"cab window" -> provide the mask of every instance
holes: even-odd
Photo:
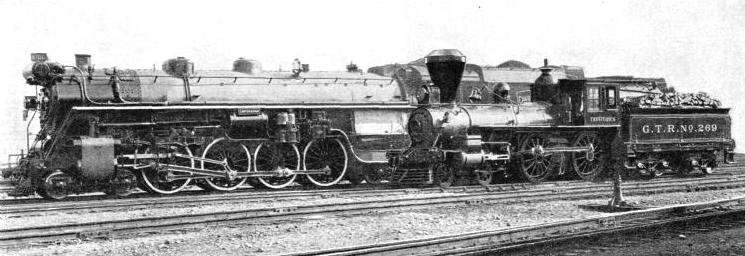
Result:
[[[587,103],[588,101],[587,108],[588,112],[596,112],[600,111],[600,92],[599,88],[595,87],[590,87],[588,88],[587,89]]]
[[[617,108],[616,89],[612,87],[608,87],[607,89],[606,87],[606,93],[605,97],[606,101],[606,109],[615,109]]]

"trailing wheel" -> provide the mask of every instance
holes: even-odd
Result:
[[[275,171],[279,173],[286,173],[289,171],[298,171],[300,166],[300,154],[297,146],[290,144],[284,144],[265,142],[257,147],[254,158],[254,170],[263,172],[266,171]],[[269,188],[276,189],[282,188],[288,186],[294,182],[297,176],[296,173],[292,175],[285,175],[274,177],[263,177],[257,178],[261,185]]]
[[[239,173],[245,173],[251,171],[251,156],[250,152],[246,146],[240,143],[230,141],[225,138],[218,138],[211,142],[203,151],[202,158],[210,159],[220,161],[227,161],[229,168]],[[248,178],[238,178],[231,180],[227,178],[217,177],[212,178],[206,178],[202,180],[203,185],[199,186],[205,189],[219,191],[228,191],[235,190],[246,182]],[[220,171],[225,171],[224,167],[218,164],[201,161],[201,168],[206,169]]]
[[[48,199],[52,199],[59,200],[63,199],[67,197],[70,191],[72,183],[72,177],[65,173],[59,170],[57,170],[50,173],[45,176],[43,182],[37,190],[37,193],[42,197]]]
[[[599,137],[594,133],[586,132],[582,132],[575,137],[572,143],[573,147],[589,148],[590,150],[586,152],[573,152],[571,158],[574,171],[577,176],[584,180],[592,180],[596,178],[600,172],[604,162],[606,151],[605,153],[602,146],[601,146]]]
[[[185,178],[168,181],[167,178],[168,175],[189,175],[189,173],[183,172],[165,170],[165,168],[151,168],[142,169],[139,176],[140,180],[147,190],[152,193],[163,194],[174,194],[184,189],[190,182],[192,178]],[[143,153],[155,153],[160,154],[175,153],[179,153],[193,157],[191,150],[184,145],[176,143],[167,143],[165,144],[160,144],[146,148]],[[155,162],[159,164],[167,164],[195,168],[195,160],[176,157],[170,159],[147,159],[145,164]]]
[[[531,134],[526,137],[521,144],[519,150],[522,153],[518,162],[520,175],[526,180],[530,182],[540,182],[549,178],[552,174],[554,166],[554,161],[551,160],[553,153],[547,153],[544,149],[548,147],[549,143],[547,138],[538,134]]]
[[[326,170],[328,174],[310,174],[305,177],[313,184],[320,187],[326,187],[334,185],[341,181],[345,174],[348,166],[348,156],[344,145],[339,139],[312,139],[306,146],[303,153],[303,165],[305,170]]]

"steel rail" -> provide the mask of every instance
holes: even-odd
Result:
[[[357,214],[368,214],[372,212],[383,212],[451,206],[463,206],[477,204],[507,203],[578,199],[602,198],[608,196],[608,186],[600,187],[569,189],[554,191],[519,191],[515,193],[484,193],[459,195],[444,197],[364,201],[360,202],[254,209],[168,216],[137,218],[116,220],[4,229],[0,229],[0,246],[9,246],[34,242],[52,241],[82,237],[113,236],[144,232],[153,232],[191,228],[202,228],[206,225],[216,225],[228,223],[253,223],[277,220],[295,219],[311,216],[329,216]],[[626,188],[625,194],[630,195],[691,191],[691,185],[675,184],[663,184],[659,186],[645,186]],[[729,180],[695,185],[701,188],[728,188],[745,187],[745,182],[741,180]]]

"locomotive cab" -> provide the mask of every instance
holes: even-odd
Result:
[[[583,117],[582,119],[583,123],[577,125],[611,125],[618,124],[619,120],[620,105],[619,98],[619,89],[617,84],[599,83],[585,83],[585,88],[582,93],[585,100],[585,108],[581,109]]]
[[[585,80],[560,79],[558,85],[559,93],[553,98],[552,103],[561,108],[558,119],[560,123],[577,126],[588,125],[611,125],[618,124],[619,118],[619,110],[620,106],[618,85],[612,84],[589,83]]]

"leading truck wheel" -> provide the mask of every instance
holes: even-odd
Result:
[[[205,149],[202,155],[202,158],[210,159],[220,161],[227,161],[229,168],[239,173],[251,172],[251,155],[248,149],[245,145],[236,142],[232,142],[224,138],[218,138],[211,142]],[[204,189],[219,191],[231,191],[236,189],[246,182],[248,178],[237,178],[233,180],[216,177],[214,178],[207,178],[203,179],[204,185],[200,186]],[[201,168],[206,169],[220,171],[225,171],[224,167],[218,164],[208,163],[201,161]]]
[[[303,165],[305,170],[325,170],[329,173],[323,174],[310,174],[305,177],[313,184],[320,187],[326,187],[334,185],[341,181],[345,174],[348,166],[348,156],[344,145],[339,139],[313,139],[306,146],[303,153]]]
[[[548,139],[542,135],[536,134],[531,134],[526,137],[521,144],[520,149],[519,170],[522,178],[530,182],[540,182],[549,178],[552,174],[554,163],[551,158],[553,154],[545,152],[545,149],[548,145]]]
[[[604,153],[600,144],[600,141],[597,135],[593,133],[583,132],[575,137],[572,143],[573,148],[574,147],[590,148],[585,152],[576,152],[572,153],[572,166],[577,176],[584,180],[592,180],[596,178],[600,171],[603,165]]]
[[[69,175],[59,170],[47,174],[44,178],[43,184],[37,189],[37,193],[42,197],[46,199],[62,200],[68,196],[71,184],[72,179]]]
[[[175,175],[189,175],[189,173],[183,172],[166,171],[151,167],[140,171],[140,179],[148,191],[152,193],[163,194],[174,194],[184,189],[190,183],[191,178],[173,180],[168,182],[166,177],[170,174]],[[187,147],[181,144],[175,143],[168,143],[164,144],[159,144],[144,150],[145,153],[152,153],[165,154],[173,152],[184,154],[189,156],[193,156],[191,150]],[[195,160],[189,159],[174,157],[174,158],[165,160],[163,159],[157,159],[141,160],[144,161],[157,161],[161,164],[165,164],[176,165],[193,168],[195,167]]]
[[[283,144],[264,142],[258,146],[255,152],[254,161],[255,166],[254,170],[262,172],[269,171],[275,171],[278,173],[289,171],[298,171],[300,166],[300,154],[297,146],[290,144]],[[261,185],[268,188],[277,189],[286,187],[292,184],[296,180],[297,174],[285,175],[273,177],[263,177],[257,178]]]

